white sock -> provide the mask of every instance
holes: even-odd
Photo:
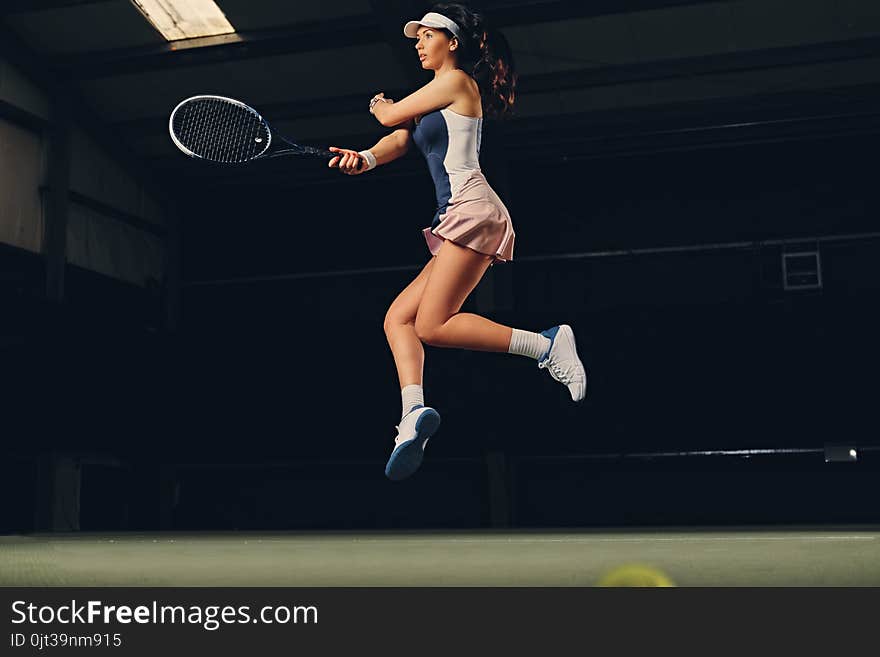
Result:
[[[510,345],[508,353],[526,356],[530,357],[536,360],[540,359],[548,350],[551,344],[551,340],[545,336],[537,333],[520,330],[514,328],[512,333]]]
[[[416,384],[411,384],[406,386],[401,390],[402,402],[402,417],[406,415],[414,406],[420,405],[424,405],[423,386]]]

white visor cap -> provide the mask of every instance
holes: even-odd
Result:
[[[419,21],[410,21],[405,24],[404,29],[405,36],[412,38],[417,38],[417,34],[420,27],[445,28],[449,30],[456,37],[460,39],[460,28],[455,22],[443,15],[435,12],[429,12],[422,17]]]

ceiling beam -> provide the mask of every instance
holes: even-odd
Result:
[[[405,52],[409,41],[402,35],[402,22],[419,13],[421,8],[414,13],[410,9],[413,4],[404,0],[371,0],[372,12],[368,14],[290,25],[278,28],[237,33],[237,39],[202,40],[203,47],[193,48],[186,40],[154,46],[59,56],[54,63],[58,72],[68,78],[87,79],[188,66],[204,66],[226,61],[279,55],[381,42],[404,44],[392,48]],[[484,3],[494,25],[500,28],[577,18],[707,3],[712,0],[594,0],[590,2],[566,0],[545,1],[527,0],[491,0]],[[407,60],[406,69],[410,70],[411,61]]]
[[[728,53],[616,66],[608,66],[520,77],[518,88],[519,96],[531,94],[694,77],[746,72],[876,57],[880,57],[880,36],[856,40]],[[352,114],[363,111],[364,99],[363,94],[356,94],[287,103],[271,103],[255,107],[272,123],[299,120],[315,117]],[[167,117],[152,117],[114,124],[129,136],[154,133],[167,128]],[[390,89],[385,91],[390,98],[401,98],[413,89]]]
[[[14,14],[33,13],[57,9],[62,9],[89,5],[108,4],[111,2],[118,2],[121,0],[4,0],[0,8],[0,16],[5,16]]]
[[[691,5],[707,4],[718,0],[591,0],[587,2],[580,0],[553,0],[542,2],[531,0],[477,0],[470,3],[473,7],[481,9],[489,22],[496,27],[500,27],[543,22],[550,22],[574,18],[629,13]]]
[[[270,29],[170,42],[154,46],[96,52],[73,56],[69,55],[60,56],[54,62],[55,73],[68,79],[87,79],[196,66],[207,66],[225,62],[366,44],[376,42],[380,26],[373,15],[362,15],[331,20],[305,23]]]
[[[714,74],[724,74],[766,70],[779,68],[880,57],[880,36],[868,38],[726,53],[645,62],[641,63],[567,71],[523,78],[519,86],[523,93],[570,89],[683,78]]]
[[[35,134],[42,135],[48,126],[48,121],[32,113],[22,109],[4,100],[0,99],[0,119],[6,120],[30,131]]]

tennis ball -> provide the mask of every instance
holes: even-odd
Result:
[[[596,586],[603,587],[675,587],[675,583],[663,572],[651,566],[642,564],[629,564],[615,568],[603,576]]]

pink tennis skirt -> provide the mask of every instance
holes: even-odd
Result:
[[[445,213],[440,215],[440,222],[432,231],[430,227],[422,229],[430,252],[436,256],[446,238],[457,244],[494,257],[493,263],[511,261],[513,256],[515,233],[506,207],[488,183],[482,172],[474,171],[447,206]]]

